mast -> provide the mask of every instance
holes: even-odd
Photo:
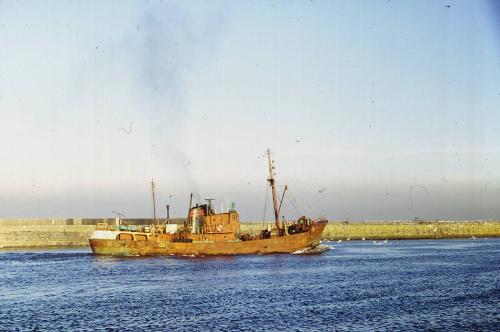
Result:
[[[156,210],[155,191],[155,184],[153,179],[152,177],[151,184],[152,195],[153,205],[153,224],[157,225]]]
[[[269,178],[267,179],[272,189],[273,205],[274,209],[275,221],[276,229],[280,231],[279,218],[276,191],[275,184],[275,180],[273,174],[273,169],[274,167],[272,165],[273,161],[271,160],[270,151],[268,147],[267,152],[268,160],[269,174]]]
[[[190,193],[189,207],[188,210],[188,217],[189,219],[189,215],[191,210],[192,205],[193,193]]]
[[[186,219],[184,223],[184,234],[187,234],[187,228],[190,221],[190,216],[192,205],[193,193],[190,193],[189,205],[187,218]]]

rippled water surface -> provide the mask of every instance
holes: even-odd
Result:
[[[196,258],[157,257],[145,258],[118,258],[93,256],[89,249],[0,251],[0,330],[211,330],[413,330],[500,330],[500,239],[391,241],[384,245],[376,245],[368,241],[329,243],[336,248],[319,255],[284,255]]]

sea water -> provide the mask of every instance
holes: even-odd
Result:
[[[351,241],[324,243],[332,248],[318,255],[278,255],[192,258],[182,257],[138,257],[124,258],[93,256],[89,248],[73,249],[0,251],[0,330],[66,330],[129,330],[248,330],[324,331],[361,330],[500,330],[500,239],[389,241],[382,245],[367,241]]]

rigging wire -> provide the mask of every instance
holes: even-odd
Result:
[[[297,214],[300,216],[305,215],[300,210],[295,203],[297,203],[297,202],[294,196],[290,192],[291,199],[287,198],[287,200],[292,206]]]
[[[298,177],[293,180],[300,182],[297,184],[300,184],[306,188],[312,190],[311,194],[318,194],[318,191],[313,188],[317,188],[317,185],[315,185],[304,177]],[[307,205],[310,210],[313,211],[321,212],[319,208],[311,201],[304,198],[304,199],[301,200],[302,204]]]
[[[318,211],[317,207],[316,209],[313,203],[305,199],[303,199],[301,203],[302,203],[309,213],[314,214],[314,211]]]
[[[294,207],[290,204],[290,197],[288,194],[283,200],[283,208],[286,212],[290,214],[294,214],[295,213],[292,208]]]
[[[226,200],[239,189],[243,183],[247,182],[247,180],[250,174],[256,167],[257,163],[261,163],[262,159],[259,158],[263,156],[259,155],[257,160],[247,169],[247,171],[243,177],[238,181],[236,185],[231,188],[226,194],[222,196],[223,198],[219,201],[223,202],[222,201]]]
[[[301,199],[300,200],[300,206],[306,210],[308,214],[314,215],[315,214],[323,214],[323,209],[319,208],[318,205],[314,204],[312,200],[306,198],[304,195],[300,195]],[[297,178],[293,180],[298,180],[298,182],[302,182],[302,185],[309,189],[312,189],[316,186],[314,186],[308,181],[303,178]],[[314,191],[311,191],[309,195],[306,192],[306,196],[309,196],[309,198],[315,198],[318,200],[321,195],[318,195],[317,191],[313,190]],[[294,197],[295,203],[299,203],[298,202]],[[292,196],[293,198],[293,193]]]
[[[312,218],[312,216],[317,214],[321,214],[321,211],[313,204],[309,201],[305,199],[301,200],[299,204],[299,202],[293,195],[293,193],[289,193],[292,198],[291,204],[292,203],[299,210],[306,210],[308,216],[309,214]]]

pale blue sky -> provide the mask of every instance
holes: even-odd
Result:
[[[191,190],[199,198],[212,197],[223,203],[235,201],[243,219],[261,220],[263,216],[266,187],[266,163],[259,157],[269,145],[275,154],[279,184],[289,184],[291,196],[285,207],[287,216],[294,217],[302,213],[334,219],[391,219],[402,218],[479,219],[500,218],[500,6],[488,1],[226,1],[66,2],[1,1],[0,12],[0,217],[54,217],[111,216],[111,209],[132,216],[150,216],[149,178],[157,179],[159,205],[171,204],[176,215],[184,216]]]

